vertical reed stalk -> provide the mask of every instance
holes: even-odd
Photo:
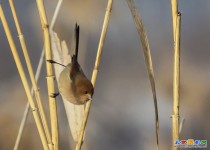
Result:
[[[29,103],[27,103],[21,122],[18,133],[15,144],[14,149],[15,150],[17,150],[20,142],[21,136],[22,138],[23,129],[24,129],[28,114],[29,108]],[[52,20],[49,28],[51,32],[51,30],[52,30],[57,19],[58,14],[60,10],[63,0],[58,0],[58,2],[56,6],[56,8],[54,12]],[[36,82],[38,81],[40,74],[43,63],[44,54],[44,50],[43,48],[39,61],[38,66],[36,71],[35,78]],[[31,88],[31,93],[33,97],[34,92],[33,94],[33,88]]]
[[[177,20],[178,8],[178,4],[177,0],[171,0],[172,14],[172,21],[173,31],[174,43],[175,41],[175,36],[176,38],[175,31],[176,33],[176,28],[177,22],[176,24]]]
[[[57,4],[54,12],[53,15],[50,25],[49,30],[51,31],[53,28],[57,19],[61,6],[63,2],[63,0],[58,0],[58,3]]]
[[[93,72],[91,81],[94,87],[95,87],[95,85],[99,69],[100,62],[102,54],[103,47],[107,31],[109,20],[111,12],[113,0],[109,0],[108,3],[106,10],[103,26],[101,35],[99,43],[98,50],[95,62],[95,64]],[[92,101],[88,101],[86,104],[84,118],[82,124],[80,133],[78,141],[76,148],[76,150],[81,150],[82,145],[84,137],[84,134],[88,118],[91,106]]]
[[[176,24],[175,37],[174,54],[174,71],[173,88],[173,107],[172,124],[172,140],[173,144],[175,140],[179,140],[179,110],[180,92],[180,35],[181,17],[181,13],[178,13],[176,18],[177,18]],[[173,149],[175,150],[177,150],[180,149],[173,146]]]
[[[178,4],[177,0],[171,0],[172,16],[173,37],[174,49],[174,70],[173,89],[173,105],[172,124],[172,148],[173,150],[177,150],[180,148],[174,147],[174,144],[175,140],[179,140],[179,108],[180,90],[179,92],[180,84],[180,30],[181,22],[180,24],[181,17],[181,13],[178,12]]]
[[[138,12],[136,8],[135,4],[133,0],[126,0],[132,15],[134,20],[135,25],[139,35],[142,46],[144,53],[145,60],[149,77],[152,91],[153,95],[154,105],[155,111],[156,135],[156,139],[157,149],[159,149],[159,127],[158,110],[157,99],[156,94],[155,83],[154,74],[150,49],[147,36],[145,31],[141,17]]]
[[[51,125],[52,133],[52,141],[54,145],[54,150],[58,150],[58,124],[57,115],[56,100],[54,96],[53,95],[55,92],[55,88],[54,83],[55,77],[53,73],[53,67],[51,63],[46,60],[52,60],[51,44],[49,32],[47,19],[43,2],[43,0],[37,0],[37,5],[40,17],[41,24],[43,29],[44,39],[45,54],[46,62],[47,79],[48,91],[49,100],[50,112]]]
[[[14,0],[9,0],[9,2],[11,9],[12,13],[15,23],[19,38],[20,42],[22,48],[26,63],[30,77],[32,84],[32,86],[34,90],[34,92],[38,107],[42,122],[45,132],[49,147],[52,149],[52,142],[49,130],[46,119],[42,103],[39,91],[37,84],[35,80],[35,78],[31,63],[28,53],[28,52],[25,41],[18,19],[15,8],[13,1]]]
[[[7,22],[2,8],[2,5],[0,5],[0,17],[6,34],[11,50],[19,73],[25,90],[27,97],[33,113],[36,125],[37,125],[38,130],[43,146],[45,150],[48,150],[49,148],[47,144],[47,142],[42,125],[39,117],[37,109],[33,100],[32,95],[31,95],[29,86],[26,78],[25,73],[22,66],[19,56],[17,52],[16,47],[15,45]]]
[[[24,112],[21,122],[18,133],[15,144],[14,149],[14,150],[18,150],[18,148],[22,135],[24,129],[28,114],[29,110],[30,107],[28,102],[27,102]],[[38,65],[35,77],[36,82],[38,82],[39,77],[41,72],[42,64],[43,66],[44,51],[42,51]],[[32,86],[31,90],[31,94],[32,96],[34,95],[34,91]]]

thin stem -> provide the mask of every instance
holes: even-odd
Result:
[[[14,149],[14,150],[18,150],[19,145],[22,135],[26,122],[29,110],[30,107],[28,102],[27,102],[24,112],[21,122],[18,132],[18,133],[15,144]],[[38,82],[39,77],[41,72],[41,70],[43,63],[44,53],[44,49],[41,54],[37,69],[35,76],[36,83],[37,82]],[[33,88],[32,86],[31,91],[31,92],[32,97],[34,93]]]
[[[14,147],[14,150],[18,150],[19,144],[22,136],[23,130],[25,126],[25,122],[27,122],[23,119],[25,118],[26,119],[28,115],[29,108],[30,108],[29,104],[28,102],[24,111],[23,118],[21,121],[21,122],[18,133]],[[32,92],[31,93],[33,96]]]
[[[25,109],[24,114],[21,121],[21,125],[20,125],[17,138],[15,143],[14,150],[17,150],[20,142],[21,136],[22,138],[23,129],[24,129],[28,114],[29,110],[29,103],[27,103]],[[56,21],[61,7],[63,0],[59,0],[56,6],[50,26],[50,31],[52,30]],[[43,63],[44,53],[44,49],[43,47],[42,51],[39,61],[35,77],[36,81],[38,81],[41,71],[41,70]],[[31,93],[33,96],[33,88],[31,88]]]
[[[55,92],[55,88],[54,81],[55,77],[54,77],[52,64],[46,60],[52,60],[51,44],[49,32],[48,24],[45,10],[43,2],[43,0],[37,0],[37,5],[40,17],[41,24],[43,29],[44,38],[44,42],[46,63],[47,79],[48,93],[50,109],[51,128],[52,130],[52,141],[54,145],[54,150],[58,150],[58,126],[57,113],[56,100],[54,96],[52,96]]]
[[[111,12],[113,0],[109,0],[108,3],[105,15],[102,31],[99,43],[98,50],[97,54],[94,68],[91,81],[94,87],[95,87],[95,85],[99,69],[100,62],[102,54],[103,47],[107,31],[109,20]],[[81,149],[84,137],[85,130],[89,114],[91,106],[92,101],[88,101],[86,104],[84,118],[82,124],[78,141],[76,148],[76,150],[80,150]]]
[[[173,33],[174,42],[175,42],[176,34],[175,36],[177,21],[178,8],[178,4],[177,0],[171,0],[172,14],[172,19]]]
[[[178,13],[178,4],[177,0],[171,0],[172,16],[173,31],[174,57],[174,70],[173,89],[173,105],[172,124],[172,149],[174,150],[178,150],[179,148],[173,146],[175,141],[175,140],[179,140],[179,96],[180,92],[179,91],[180,73],[180,35],[180,23],[181,15],[182,14]]]
[[[40,95],[39,90],[37,84],[37,82],[35,80],[34,74],[31,63],[30,59],[26,45],[24,37],[22,32],[21,29],[16,12],[15,7],[13,1],[14,0],[9,0],[9,2],[11,9],[12,13],[15,23],[18,33],[20,41],[21,46],[22,48],[26,63],[27,67],[30,77],[34,91],[35,96],[37,103],[40,115],[45,132],[49,147],[52,149],[52,142],[51,137],[47,123],[47,122],[44,111]]]
[[[175,37],[174,54],[174,71],[173,88],[173,107],[172,124],[172,142],[176,141],[174,140],[179,140],[179,110],[180,92],[180,36],[181,18],[181,13],[178,13],[176,18],[177,18],[176,24],[177,22],[175,33]],[[174,147],[173,148],[174,150],[178,150],[180,148]]]
[[[22,66],[19,56],[17,52],[16,47],[15,45],[7,22],[2,8],[2,5],[0,5],[0,17],[6,34],[11,50],[19,73],[25,90],[27,97],[33,113],[36,125],[37,125],[38,130],[43,146],[45,150],[48,150],[49,148],[47,144],[47,141],[44,132],[41,122],[40,118],[39,117],[37,109],[33,100],[32,95],[31,95],[29,86],[26,78],[25,73]]]
[[[56,21],[61,7],[63,0],[58,0],[58,2],[55,9],[51,22],[49,29],[51,32],[54,27]]]
[[[147,36],[145,31],[141,17],[138,12],[136,8],[135,4],[133,0],[126,0],[130,10],[139,35],[142,46],[144,53],[145,60],[149,77],[152,91],[153,95],[154,104],[155,112],[155,119],[156,135],[156,139],[157,149],[159,149],[159,127],[158,110],[157,99],[155,85],[154,73],[153,69],[152,60],[151,56],[150,49]]]

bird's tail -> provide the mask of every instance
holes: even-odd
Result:
[[[74,37],[74,53],[72,57],[73,61],[77,61],[78,57],[79,42],[79,33],[80,29],[78,24],[77,26],[77,22],[75,26]]]

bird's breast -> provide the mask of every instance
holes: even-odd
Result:
[[[75,93],[72,87],[72,82],[69,76],[69,68],[65,68],[61,73],[59,79],[58,85],[59,91],[63,98],[71,102],[72,103],[76,104],[77,102],[75,95]]]

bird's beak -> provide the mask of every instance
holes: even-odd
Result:
[[[88,99],[92,101],[92,98],[90,98]]]
[[[90,96],[88,93],[88,100],[92,100],[91,94]]]

